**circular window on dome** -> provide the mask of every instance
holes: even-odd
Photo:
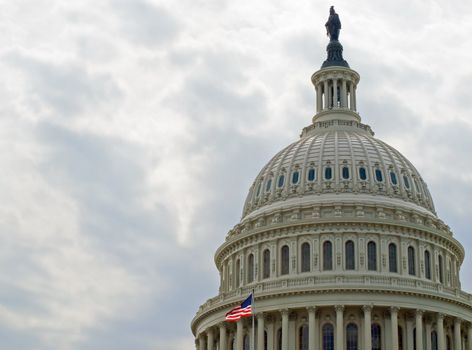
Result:
[[[296,171],[292,173],[292,184],[298,184],[299,180],[299,171]]]
[[[280,175],[278,179],[278,180],[277,184],[278,188],[282,188],[284,184],[284,177],[285,179],[284,175]]]
[[[316,178],[316,172],[314,168],[310,168],[308,171],[307,175],[307,179],[309,182],[313,182]]]

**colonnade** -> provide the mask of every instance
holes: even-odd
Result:
[[[383,341],[384,347],[378,344],[373,347],[372,338],[372,318],[373,308],[370,304],[362,307],[362,333],[359,333],[359,340],[356,349],[415,350],[472,350],[472,323],[440,313],[426,313],[420,309],[402,309],[404,318],[405,338],[399,333],[399,314],[400,308],[393,306],[388,308],[382,307],[381,313],[388,311],[389,316],[385,318],[383,336],[384,337],[388,334],[388,341]],[[297,328],[290,324],[292,313],[300,310],[283,309],[276,312],[264,313],[257,313],[257,330],[254,341],[256,350],[295,350],[302,349],[300,342],[295,341],[299,334]],[[253,350],[246,344],[252,344],[251,340],[245,344],[244,337],[252,337],[251,328],[245,329],[245,320],[241,319],[234,325],[223,322],[200,333],[196,340],[196,350]],[[318,307],[307,307],[303,315],[307,314],[308,336],[308,350],[327,350],[320,338],[322,336],[320,330],[322,323],[317,313],[318,309],[329,309],[330,307],[316,308]],[[334,308],[335,313],[334,332],[334,347],[328,347],[334,350],[346,350],[346,306],[337,304]],[[432,336],[433,331],[437,333],[433,345]],[[295,336],[289,337],[289,332],[295,331]],[[281,333],[281,339],[276,339],[276,335]],[[445,327],[445,317],[448,321]],[[461,331],[466,328],[466,332]]]
[[[317,106],[316,111],[320,112],[325,109],[330,109],[334,107],[344,108],[348,108],[353,111],[356,111],[356,87],[353,82],[344,79],[332,78],[328,78],[321,82],[316,86]]]

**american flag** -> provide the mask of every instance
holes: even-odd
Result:
[[[230,322],[234,322],[238,321],[241,317],[247,317],[252,315],[252,305],[253,295],[252,292],[249,296],[241,305],[234,308],[227,313],[226,316],[225,320]]]

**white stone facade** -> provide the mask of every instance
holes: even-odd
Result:
[[[414,350],[472,350],[472,296],[460,290],[459,270],[464,258],[464,250],[447,226],[436,215],[433,202],[427,186],[414,166],[394,148],[375,138],[369,126],[362,124],[356,109],[356,88],[360,75],[346,67],[328,67],[318,71],[311,77],[317,93],[316,114],[311,125],[303,129],[300,140],[290,145],[274,156],[260,172],[250,189],[244,206],[242,220],[227,235],[225,241],[215,254],[215,262],[220,274],[220,295],[210,299],[200,307],[191,324],[198,350],[249,350],[252,336],[250,319],[243,319],[234,324],[224,322],[225,313],[238,304],[254,289],[256,314],[255,344],[256,350],[355,350],[359,349]]]

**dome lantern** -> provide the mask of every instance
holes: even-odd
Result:
[[[316,94],[316,114],[313,118],[313,122],[333,120],[350,120],[360,122],[360,117],[357,112],[356,101],[356,88],[360,78],[359,74],[350,68],[347,62],[342,57],[343,48],[341,44],[338,40],[341,27],[341,23],[338,16],[335,12],[333,7],[331,7],[328,21],[325,25],[330,41],[327,47],[327,58],[323,63],[321,69],[316,72],[312,75],[311,80],[315,88]]]

